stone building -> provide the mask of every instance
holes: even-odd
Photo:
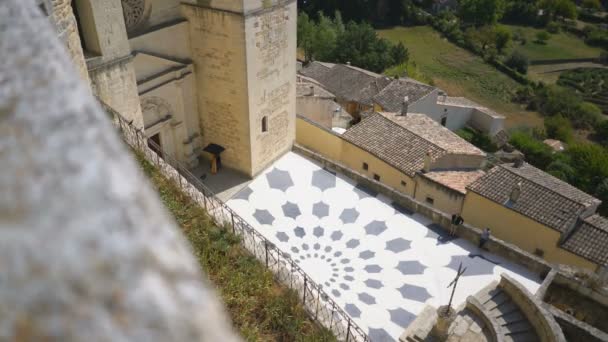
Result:
[[[128,118],[165,152],[193,168],[197,166],[201,158],[211,158],[203,149],[210,144],[219,145],[225,149],[221,156],[223,165],[251,177],[257,174],[278,157],[290,149],[295,138],[295,124],[296,62],[294,58],[296,49],[296,2],[287,0],[258,1],[242,0],[219,1],[139,0],[53,0],[49,10],[56,25],[68,27],[63,38],[83,78],[90,80],[92,91],[100,100]]]

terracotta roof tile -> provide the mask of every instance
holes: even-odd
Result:
[[[475,170],[471,171],[433,171],[422,174],[421,175],[447,187],[457,191],[463,194],[467,193],[466,192],[466,187],[470,184],[474,182],[486,173],[482,170]]]
[[[400,112],[402,107],[403,99],[407,96],[410,104],[414,103],[434,91],[436,88],[413,81],[407,78],[402,78],[397,80],[392,80],[390,84],[383,89],[373,97],[373,101],[380,105],[385,111],[394,112]]]
[[[594,262],[600,265],[608,266],[608,219],[598,215],[592,215],[584,220],[582,224],[574,230],[570,236],[562,245],[563,248]]]

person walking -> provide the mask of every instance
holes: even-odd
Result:
[[[457,228],[464,222],[463,218],[459,215],[457,214],[453,214],[452,217],[450,229],[449,233],[451,236],[455,236],[457,231]]]
[[[483,249],[483,247],[489,239],[491,233],[489,228],[485,228],[480,237],[479,244],[479,248],[482,249]]]

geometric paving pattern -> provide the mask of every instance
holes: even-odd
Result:
[[[399,205],[342,175],[329,172],[310,160],[290,152],[277,161],[229,201],[228,205],[279,248],[290,255],[300,266],[362,329],[366,330],[372,341],[395,341],[427,303],[436,307],[447,303],[450,293],[448,286],[461,262],[468,269],[461,278],[453,300],[456,306],[505,272],[514,277],[534,293],[538,287],[538,279],[525,270],[499,257],[484,251],[461,239],[449,237],[430,220]]]

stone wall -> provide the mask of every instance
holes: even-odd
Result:
[[[51,7],[50,17],[55,26],[60,39],[66,47],[73,63],[77,69],[82,79],[88,83],[90,82],[79,34],[77,25],[71,5],[72,0],[51,0]]]
[[[294,151],[319,162],[325,167],[345,175],[359,183],[372,189],[388,197],[389,199],[410,210],[425,216],[444,229],[448,230],[451,224],[451,214],[443,212],[394,189],[372,179],[352,169],[328,159],[320,154],[299,145],[295,143]],[[544,275],[548,274],[552,266],[542,259],[524,251],[516,246],[495,238],[491,237],[484,247],[491,252],[504,257],[527,268],[528,269],[540,275]],[[461,237],[477,245],[481,233],[480,229],[466,223],[459,227],[458,234]]]
[[[201,269],[187,242],[112,126],[107,114],[102,111],[83,82],[74,71],[69,58],[48,21],[30,0],[2,0],[0,4],[0,79],[0,166],[0,262],[2,270],[0,292],[0,340],[45,341],[237,341],[214,291],[204,279]]]

